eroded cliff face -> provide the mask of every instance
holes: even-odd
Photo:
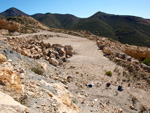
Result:
[[[124,45],[121,49],[122,51],[128,55],[133,57],[141,61],[146,58],[149,59],[150,59],[150,48],[146,47],[141,47],[128,45]]]

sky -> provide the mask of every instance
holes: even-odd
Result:
[[[68,14],[72,14],[78,17],[86,18],[96,13],[96,12],[101,11],[109,14],[126,15],[130,15],[137,16],[150,19],[150,0],[0,0],[0,12],[2,12],[11,7],[14,7],[30,15],[37,13],[46,13],[48,12],[53,13]]]

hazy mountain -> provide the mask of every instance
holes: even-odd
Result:
[[[47,26],[52,28],[67,29],[82,30],[86,30],[91,32],[96,35],[103,36],[115,39],[123,43],[125,43],[143,46],[150,46],[150,20],[139,17],[131,16],[124,16],[109,14],[101,12],[98,12],[88,18],[79,18],[73,15],[67,14],[53,14],[49,13],[43,14],[38,13],[33,15],[30,15],[34,18]],[[4,16],[7,17],[9,16],[28,15],[15,8],[11,8],[7,10],[1,13],[0,12],[0,16]]]
[[[20,15],[25,16],[29,16],[27,14],[13,7],[11,8],[10,8],[5,11],[1,13],[0,14],[0,18],[1,16],[5,17],[9,17],[20,16]]]

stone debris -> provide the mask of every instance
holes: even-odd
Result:
[[[124,44],[122,44],[116,41],[110,41],[109,39],[105,38],[100,38],[102,39],[97,40],[97,44],[99,48],[103,51],[104,55],[105,56],[109,58],[111,60],[115,62],[119,65],[123,66],[125,68],[130,72],[134,72],[133,73],[138,71],[138,73],[145,74],[145,77],[149,72],[150,74],[150,66],[144,65],[146,64],[141,63],[142,60],[146,58],[149,59],[150,59],[150,48],[146,47],[141,47],[135,46]]]
[[[62,63],[67,61],[67,58],[71,57],[73,54],[73,47],[72,49],[71,45],[67,45],[63,46],[59,44],[52,44],[52,45],[49,43],[45,43],[42,41],[37,41],[40,40],[45,36],[31,36],[29,37],[24,38],[12,37],[8,37],[7,40],[12,47],[16,52],[20,53],[25,56],[36,59],[44,58],[45,60],[49,61],[49,63],[55,66],[58,66],[62,64]]]

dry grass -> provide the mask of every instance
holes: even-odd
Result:
[[[0,29],[5,29],[11,32],[13,32],[18,31],[18,27],[17,24],[7,21],[3,20],[0,20]]]

